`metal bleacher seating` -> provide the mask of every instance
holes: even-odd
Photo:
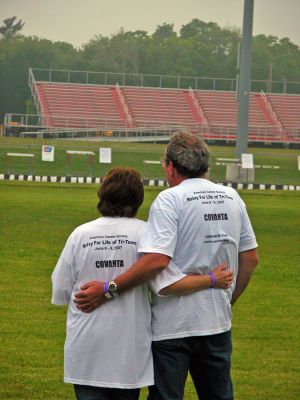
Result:
[[[236,98],[236,93],[231,91],[197,91],[196,95],[207,119],[210,129],[210,136],[215,138],[222,137],[225,139],[235,139],[237,126],[238,108]],[[272,121],[264,111],[259,101],[258,101],[261,95],[258,93],[251,93],[249,100],[249,140],[254,141],[264,141],[273,140],[276,130]]]
[[[35,88],[39,98],[42,114],[47,117],[47,125],[56,128],[73,128],[130,129],[141,129],[148,130],[169,128],[174,129],[181,127],[200,133],[206,139],[235,141],[237,128],[237,108],[236,93],[232,91],[177,89],[126,86],[44,82],[36,81]],[[300,96],[257,93],[251,93],[249,105],[249,141],[280,142],[291,141],[300,142]]]
[[[286,133],[286,141],[300,142],[300,95],[280,94],[268,94],[267,96],[272,106],[278,117],[283,128]]]
[[[197,123],[194,119],[191,113],[191,108],[183,90],[155,88],[149,88],[123,87],[122,90],[124,95],[131,110],[136,126],[141,127],[174,126],[187,127],[192,130],[196,128]]]
[[[124,120],[118,111],[118,105],[114,100],[112,93],[115,89],[110,87],[95,85],[68,84],[62,83],[44,83],[38,82],[36,85],[43,111],[43,114],[49,116],[49,120],[53,127],[70,127],[79,128],[84,127],[89,128],[102,126],[119,127],[124,127]]]

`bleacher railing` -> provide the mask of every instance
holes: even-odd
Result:
[[[31,91],[36,109],[38,114],[42,114],[42,108],[39,96],[35,86],[35,79],[31,68],[29,68],[28,77],[28,85]]]
[[[111,85],[130,86],[151,87],[175,89],[189,89],[190,87],[195,90],[209,90],[236,91],[236,78],[200,77],[191,76],[171,75],[140,74],[128,73],[104,72],[69,70],[30,68],[29,75],[33,75],[36,81],[64,83],[72,83],[98,85]],[[251,80],[251,90],[258,93],[262,90],[267,93],[281,93],[300,94],[300,82],[288,81],[284,78],[282,81],[256,80]]]
[[[261,91],[261,96],[271,116],[273,120],[275,125],[280,129],[283,130],[282,124],[281,123],[276,113],[268,99],[264,92],[265,91]]]
[[[47,115],[39,114],[6,114],[4,120],[4,127],[7,128],[11,127],[36,128],[51,128],[56,129],[59,123],[60,128],[66,127],[70,128],[78,126],[85,128],[96,127],[107,127],[108,130],[113,127],[118,126],[122,127],[121,123],[119,119],[111,118],[99,118],[93,117],[89,118],[72,115],[55,115],[51,114],[51,116]]]
[[[62,116],[51,116],[51,123],[49,116],[42,115],[22,114],[6,114],[4,127],[5,129],[5,134],[9,134],[11,130],[17,128],[23,137],[51,137],[55,138],[96,137],[108,137],[119,138],[124,137],[147,138],[151,137],[169,135],[181,128],[188,129],[197,134],[201,135],[204,139],[218,141],[236,141],[236,125],[232,124],[212,124],[210,125],[193,123],[183,126],[170,121],[158,126],[153,125],[153,121],[137,120],[138,124],[138,128],[128,128],[113,124],[117,120],[105,120],[99,121],[99,126],[91,125],[91,120],[95,123],[96,119],[86,119],[78,117],[78,121],[82,122],[81,127],[74,128],[70,122],[74,122],[74,117],[65,117],[65,125],[60,127],[55,127],[51,124],[55,118],[62,120]],[[249,141],[266,143],[275,142],[300,143],[300,128],[295,128],[285,131],[286,135],[282,136],[282,130],[278,128],[271,128],[259,125],[249,125]]]

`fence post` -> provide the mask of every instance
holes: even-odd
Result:
[[[283,93],[286,94],[287,90],[287,79],[283,79]]]

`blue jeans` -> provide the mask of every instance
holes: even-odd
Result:
[[[74,388],[77,400],[138,400],[140,391],[140,389],[125,389],[107,388],[90,386],[80,385],[74,385]]]
[[[154,362],[155,386],[149,387],[149,400],[182,400],[184,397],[184,388],[189,370],[199,399],[204,400],[233,400],[233,390],[230,375],[232,343],[231,342],[231,331],[219,334],[208,336],[200,336],[166,340],[153,342],[152,347]]]

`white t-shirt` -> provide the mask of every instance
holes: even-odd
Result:
[[[180,185],[168,189],[160,193],[150,209],[149,219],[140,244],[139,251],[145,253],[159,253],[169,255],[172,259],[170,265],[151,282],[152,289],[157,293],[161,289],[178,280],[178,270],[183,274],[206,274],[218,264],[227,261],[230,265],[236,279],[238,268],[238,253],[257,247],[255,236],[244,203],[234,189],[215,184],[205,179],[198,178],[184,180]],[[153,341],[175,338],[216,334],[227,331],[231,328],[231,308],[230,301],[235,285],[235,281],[229,290],[215,289],[209,289],[183,296],[152,296],[152,325]]]
[[[102,217],[98,219],[80,226],[71,234],[60,257],[52,275],[53,290],[52,295],[52,303],[57,305],[68,304],[67,327],[64,355],[64,381],[68,383],[105,387],[130,389],[143,387],[154,384],[151,345],[151,313],[148,295],[148,289],[146,285],[141,285],[104,304],[103,306],[91,313],[84,313],[78,310],[73,302],[74,294],[80,290],[80,286],[91,280],[110,281],[127,269],[138,259],[137,250],[140,238],[145,222],[132,218],[118,218]]]

